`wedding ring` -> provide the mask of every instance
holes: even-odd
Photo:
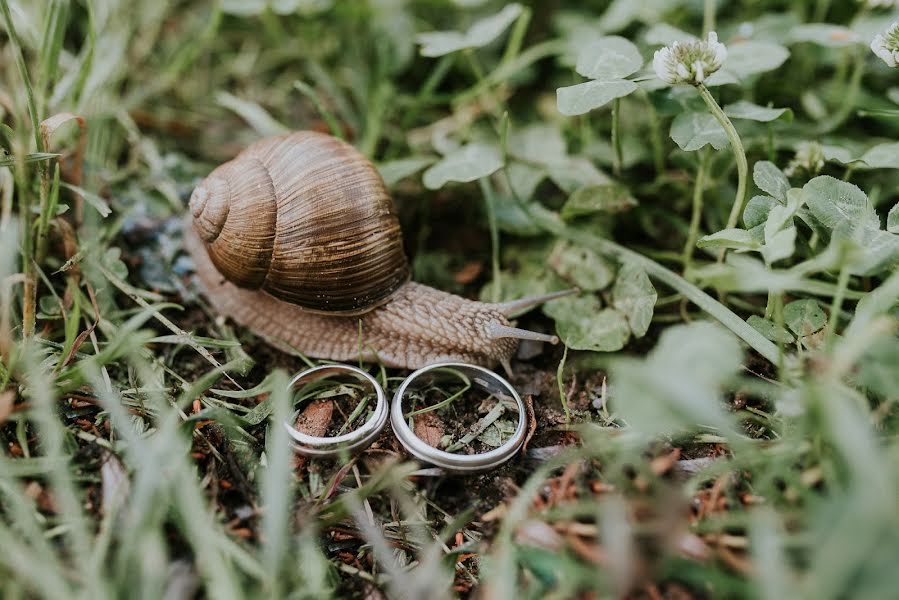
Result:
[[[376,393],[376,405],[367,421],[356,429],[340,435],[323,437],[313,436],[300,432],[289,422],[285,421],[284,425],[294,442],[293,448],[296,452],[305,456],[318,458],[338,456],[342,453],[353,453],[365,449],[377,438],[386,424],[389,412],[386,397],[382,388],[374,378],[363,370],[353,366],[338,364],[328,364],[311,368],[298,374],[289,382],[288,389],[292,392],[296,392],[313,383],[328,378],[355,379],[361,381]],[[293,418],[294,423],[296,418],[296,412]]]
[[[463,473],[479,472],[496,467],[512,458],[523,444],[526,434],[526,411],[524,403],[509,382],[486,368],[464,363],[446,362],[433,364],[417,370],[405,379],[393,397],[390,414],[392,428],[397,438],[407,451],[417,459],[452,472]],[[442,381],[459,381],[462,376],[473,386],[487,392],[505,404],[514,401],[518,415],[517,427],[511,437],[499,446],[487,452],[478,454],[457,454],[432,447],[419,438],[410,427],[404,412],[404,405],[410,393]]]

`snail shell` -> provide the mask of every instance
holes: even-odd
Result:
[[[217,168],[194,190],[189,203],[194,225],[218,271],[238,287],[264,290],[273,296],[313,312],[350,315],[364,312],[386,301],[409,277],[409,269],[402,245],[401,231],[390,196],[374,166],[351,145],[328,135],[305,131],[262,140],[246,148],[239,156]]]
[[[392,200],[374,166],[352,146],[333,137],[313,132],[299,132],[258,141],[212,172],[192,193],[185,231],[185,244],[194,260],[197,275],[213,308],[278,346],[324,359],[379,361],[388,366],[416,368],[438,361],[464,361],[486,366],[503,365],[507,371],[520,338],[558,343],[554,336],[513,328],[507,316],[569,292],[562,292],[505,303],[481,303],[409,281],[409,269]]]

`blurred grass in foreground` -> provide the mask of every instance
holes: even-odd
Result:
[[[499,2],[464,9],[442,0],[400,1],[263,3],[0,0],[5,33],[0,79],[0,137],[9,154],[0,161],[0,589],[4,597],[270,597],[319,598],[342,595],[432,598],[477,589],[489,598],[676,595],[783,598],[894,597],[899,556],[899,445],[897,441],[899,272],[848,278],[849,250],[810,277],[765,295],[730,291],[727,307],[776,322],[785,298],[828,297],[829,324],[780,347],[781,365],[750,358],[732,335],[709,323],[667,324],[694,318],[679,294],[659,299],[653,319],[655,349],[629,360],[579,352],[557,374],[581,379],[578,394],[596,394],[584,381],[607,370],[611,385],[594,409],[573,410],[574,425],[539,423],[566,443],[538,449],[501,474],[446,483],[417,473],[415,466],[373,456],[297,469],[281,424],[291,412],[283,368],[253,380],[247,340],[212,319],[185,284],[174,222],[196,178],[255,138],[291,128],[314,128],[346,136],[377,160],[400,202],[419,273],[444,288],[465,286],[463,258],[502,266],[506,293],[529,278],[539,285],[555,235],[542,235],[514,199],[560,228],[544,206],[558,208],[577,188],[602,186],[590,177],[616,163],[605,115],[562,120],[553,105],[555,87],[574,83],[571,58],[592,26],[642,40],[647,14],[627,15],[625,3],[594,2],[564,10],[535,2],[519,13],[500,42],[431,59],[417,56],[416,33],[466,28],[500,10]],[[622,100],[625,185],[640,204],[622,216],[601,215],[576,235],[612,238],[676,269],[691,212],[693,154],[679,151],[645,116],[671,118],[679,93],[654,90]],[[752,157],[786,164],[797,143],[815,138],[814,107],[836,110],[852,57],[797,41],[779,74],[756,77],[745,89],[800,114],[792,123],[746,126],[741,132]],[[475,184],[428,191],[411,177],[462,143],[496,139],[517,167]],[[760,29],[826,18],[849,25],[856,11],[822,2],[770,2],[722,6],[718,28],[731,34],[747,20]],[[711,154],[703,225],[713,232],[729,209],[731,156]],[[896,169],[855,174],[882,213],[899,188]],[[697,32],[703,17],[700,2],[651,2],[671,24]],[[455,201],[465,209],[457,224],[476,235],[433,232],[430,212]],[[851,119],[830,141],[856,151],[871,144],[865,124]],[[569,161],[524,189],[557,136]],[[876,109],[892,78],[868,77],[859,102]],[[492,218],[467,196],[480,191],[499,206]],[[827,169],[848,179],[853,171],[831,162]],[[498,227],[505,246],[483,244]],[[809,243],[808,262],[825,252]],[[896,133],[896,124],[883,121],[884,136]],[[661,158],[645,136],[665,145]]]

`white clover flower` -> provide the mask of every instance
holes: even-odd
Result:
[[[873,52],[889,66],[894,68],[899,66],[899,22],[895,22],[883,33],[875,36],[870,46]]]
[[[679,43],[675,42],[669,47],[662,48],[655,52],[653,60],[653,68],[660,79],[670,84],[685,83],[696,85],[703,83],[705,79],[720,69],[727,56],[727,51],[725,45],[718,42],[717,33],[709,32],[707,41],[697,40]]]
[[[797,146],[795,156],[789,163],[784,172],[788,177],[803,175],[811,177],[816,176],[823,168],[825,164],[825,157],[823,145],[816,141],[810,142],[802,142]]]

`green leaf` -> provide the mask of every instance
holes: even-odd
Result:
[[[601,212],[616,213],[625,211],[637,205],[637,201],[633,197],[627,187],[617,183],[606,183],[582,186],[569,196],[566,202],[561,209],[560,214],[562,218],[567,220],[581,216]]]
[[[850,273],[860,275],[873,275],[882,271],[895,268],[899,261],[899,235],[882,230],[877,226],[865,225],[852,227],[847,225],[837,229],[834,233],[834,238],[847,239],[854,245],[855,249],[852,256]]]
[[[643,38],[646,44],[670,46],[675,42],[685,42],[695,40],[695,36],[666,23],[657,23],[649,28],[644,34]]]
[[[516,424],[507,419],[498,419],[484,430],[484,432],[479,436],[476,439],[493,448],[500,447],[504,442],[512,437],[516,429]]]
[[[742,351],[736,338],[720,326],[707,322],[695,322],[689,325],[672,326],[663,332],[657,345],[643,360],[620,359],[613,362],[610,379],[614,382],[613,399],[615,412],[621,414],[634,433],[649,439],[662,435],[705,427],[715,427],[723,435],[733,434],[732,422],[722,406],[722,392],[724,385],[738,373],[742,359]]]
[[[448,182],[470,182],[492,174],[503,166],[503,162],[499,152],[495,147],[477,143],[472,143],[448,155],[425,171],[423,175],[423,183],[429,189],[439,189]]]
[[[887,90],[886,96],[890,100],[895,104],[899,104],[899,87],[892,87]]]
[[[822,46],[835,48],[848,46],[863,42],[856,33],[845,27],[824,23],[810,23],[796,26],[792,28],[789,37],[792,43],[803,42],[811,42]]]
[[[778,205],[777,201],[773,198],[768,196],[755,196],[748,201],[743,214],[743,221],[746,228],[751,229],[765,223],[772,208]]]
[[[118,247],[111,247],[106,250],[101,259],[101,264],[119,279],[126,280],[128,276],[128,270],[126,265],[121,259],[121,249]]]
[[[767,193],[774,198],[785,202],[787,193],[791,188],[790,182],[784,173],[773,163],[766,161],[759,161],[755,163],[753,170],[753,180],[759,188]]]
[[[26,155],[23,161],[25,164],[44,161],[48,161],[61,155],[54,153],[39,152],[41,153],[31,153]],[[15,157],[11,156],[3,156],[0,160],[0,167],[7,167],[15,165]]]
[[[778,68],[786,61],[790,54],[788,49],[776,43],[761,41],[746,41],[728,45],[728,55],[723,66],[723,70],[729,71],[741,79],[750,76],[774,70]]]
[[[833,229],[845,223],[855,226],[870,226],[879,229],[880,223],[873,207],[865,193],[855,185],[834,178],[830,176],[820,176],[811,180],[803,187],[806,203],[814,216],[826,227]]]
[[[499,13],[476,22],[464,34],[457,31],[436,31],[419,34],[415,39],[422,46],[420,55],[428,57],[439,57],[462,49],[483,47],[491,43],[503,33],[520,15],[523,9],[520,4],[514,3],[506,6]]]
[[[778,261],[792,256],[795,250],[795,243],[797,232],[796,227],[790,226],[790,227],[780,230],[773,234],[760,249],[766,263],[770,265]]]
[[[547,172],[541,168],[530,164],[513,161],[507,166],[508,181],[503,182],[508,184],[511,192],[514,192],[514,196],[524,201],[528,201],[532,199],[535,192],[540,183],[547,177]]]
[[[593,79],[600,80],[621,79],[633,74],[643,66],[644,61],[637,47],[627,39],[617,36],[608,36],[587,45],[580,53],[576,67],[576,71],[583,76]]]
[[[867,351],[864,357],[858,361],[859,369],[855,379],[862,385],[876,392],[885,399],[895,395],[899,387],[899,339],[895,338],[884,337],[876,341]]]
[[[639,87],[633,81],[620,79],[599,81],[591,81],[557,89],[557,103],[558,109],[563,115],[570,116],[583,114],[600,107],[613,100],[633,93]]]
[[[706,112],[686,112],[678,115],[671,124],[670,136],[683,151],[693,151],[698,150],[709,144],[716,150],[721,150],[728,145],[727,134],[715,118]]]
[[[436,159],[433,157],[423,156],[425,157],[411,157],[382,163],[377,166],[379,172],[387,187],[392,187],[400,181],[418,172],[424,168],[434,163]]]
[[[571,194],[580,188],[587,185],[607,184],[611,182],[610,178],[596,167],[591,160],[581,157],[570,157],[563,162],[552,164],[547,167],[548,174],[553,183],[566,193]]]
[[[729,117],[737,119],[751,120],[761,122],[770,122],[775,120],[786,114],[792,115],[791,110],[784,108],[770,108],[757,105],[747,101],[738,101],[738,102],[725,106],[724,111]]]
[[[855,168],[886,169],[899,169],[899,142],[895,143],[887,143],[878,145],[871,148],[862,155],[859,160],[865,163],[865,165],[860,165]]]
[[[219,91],[215,95],[216,102],[225,108],[229,109],[249,124],[252,129],[262,136],[270,136],[283,134],[289,132],[288,128],[271,116],[268,111],[256,102],[239,98],[227,92]]]
[[[105,200],[101,197],[82,188],[65,182],[61,182],[61,186],[81,196],[83,200],[93,207],[104,218],[111,214],[111,209]]]
[[[764,238],[766,242],[771,240],[774,235],[786,227],[791,226],[795,215],[801,206],[804,199],[803,194],[794,194],[788,193],[788,204],[774,206],[769,213],[764,229]]]
[[[663,15],[679,4],[681,0],[642,0],[638,1],[628,0],[614,0],[605,11],[599,21],[600,28],[604,31],[620,31],[636,20],[651,23],[661,20]]]
[[[858,159],[854,159],[850,150],[839,146],[829,145],[822,145],[821,150],[826,161],[834,161],[843,164],[848,164],[853,162]]]
[[[794,343],[795,339],[793,335],[789,333],[786,329],[779,327],[771,321],[760,317],[756,315],[752,315],[747,319],[747,323],[768,339],[774,342],[778,342],[784,344]]]
[[[887,218],[887,231],[895,234],[899,234],[899,203],[896,203],[889,212]]]
[[[570,348],[580,350],[587,350],[607,352],[617,351],[624,347],[630,335],[630,329],[624,314],[614,309],[602,309],[599,299],[592,295],[556,299],[544,307],[544,312],[555,320],[558,334],[562,341]]]
[[[626,263],[620,270],[612,291],[612,305],[626,315],[630,328],[636,338],[644,336],[651,322],[657,297],[657,293],[645,272],[638,266]]]
[[[570,282],[583,290],[594,291],[601,290],[609,286],[614,278],[614,267],[604,258],[592,250],[576,246],[564,241],[559,241],[555,246],[547,262],[551,269],[562,278]]]
[[[784,321],[788,328],[795,334],[800,337],[804,337],[812,334],[823,328],[827,320],[826,316],[816,301],[812,299],[803,299],[791,302],[784,307]]]
[[[240,16],[257,16],[270,10],[277,15],[290,15],[296,13],[306,16],[317,14],[332,8],[333,0],[222,0],[222,11],[228,14]]]
[[[697,243],[697,247],[702,248],[723,248],[739,250],[755,250],[759,248],[760,244],[749,231],[742,229],[733,228],[735,229],[726,229],[700,238]]]
[[[538,122],[525,127],[512,129],[508,137],[508,151],[509,155],[527,162],[539,165],[545,165],[556,164],[567,159],[567,144],[558,127],[554,124]]]

